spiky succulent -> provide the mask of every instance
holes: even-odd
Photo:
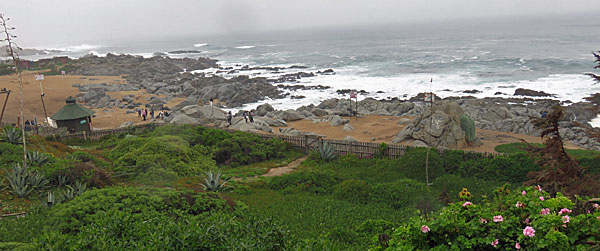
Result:
[[[27,168],[23,167],[18,164],[14,164],[12,170],[7,171],[5,175],[5,180],[8,181],[8,187],[9,191],[19,198],[23,198],[27,196],[37,189],[42,189],[48,184],[48,180],[41,174],[35,171],[31,171]]]
[[[7,126],[3,128],[0,139],[1,138],[2,140],[12,144],[21,144],[22,142],[22,132],[18,129],[14,127],[10,126]]]
[[[206,177],[205,177],[203,183],[202,181],[202,185],[206,191],[216,192],[221,191],[227,189],[226,184],[229,180],[228,178],[224,179],[221,179],[222,175],[220,170],[210,170],[205,172]]]
[[[328,144],[325,142],[320,142],[318,145],[318,150],[320,159],[323,161],[328,162],[334,160],[337,156],[335,150],[333,146]]]
[[[30,165],[36,166],[40,166],[50,161],[50,157],[46,154],[44,154],[38,151],[28,151],[27,154],[27,159]]]

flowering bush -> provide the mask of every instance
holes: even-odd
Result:
[[[414,217],[406,224],[397,228],[386,246],[376,246],[371,250],[463,250],[467,249],[482,250],[506,249],[541,250],[580,250],[600,246],[600,212],[597,208],[592,212],[585,214],[573,215],[574,203],[560,193],[554,198],[538,187],[529,187],[523,190],[511,191],[505,186],[496,191],[495,200],[481,204],[461,202],[451,204],[429,219],[422,217]],[[544,200],[539,199],[544,196]]]

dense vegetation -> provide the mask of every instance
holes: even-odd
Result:
[[[371,158],[359,158],[353,155],[331,156],[330,146],[322,145],[294,172],[283,176],[261,177],[268,169],[286,165],[303,154],[292,150],[279,140],[264,140],[258,135],[192,126],[163,126],[144,133],[114,135],[95,142],[76,141],[56,142],[29,135],[32,163],[25,173],[15,171],[15,165],[22,161],[22,146],[0,141],[0,161],[3,190],[0,194],[0,213],[28,212],[26,217],[0,219],[0,250],[103,250],[111,248],[127,250],[305,250],[428,249],[492,249],[496,239],[498,248],[512,248],[517,241],[528,250],[556,247],[591,247],[598,241],[599,213],[585,198],[571,200],[559,194],[555,196],[522,184],[530,173],[540,171],[539,156],[523,150],[521,145],[504,145],[496,150],[509,153],[495,158],[459,151],[439,151],[422,148],[411,149],[400,159],[387,159],[378,154]],[[598,170],[598,152],[578,150],[570,153],[587,171]],[[10,183],[19,172],[28,193],[20,197]],[[535,228],[536,237],[523,237],[522,230],[526,225]],[[563,215],[558,213],[564,208],[571,210],[566,228],[562,226]],[[492,220],[497,214],[504,217],[504,225]],[[540,215],[539,211],[548,207],[549,214]],[[489,221],[482,226],[481,217]]]

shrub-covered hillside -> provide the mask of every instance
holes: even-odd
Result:
[[[293,161],[305,155],[292,149],[278,139],[264,140],[258,135],[192,126],[163,126],[145,132],[109,136],[97,141],[72,140],[57,142],[28,134],[28,168],[22,168],[23,149],[18,141],[5,139],[0,142],[1,214],[26,213],[25,217],[0,219],[0,250],[141,250],[376,250],[471,249],[478,250],[513,249],[517,243],[525,250],[542,250],[557,247],[561,250],[597,248],[600,211],[592,197],[567,198],[523,183],[529,180],[530,174],[541,171],[539,153],[519,150],[513,145],[503,146],[507,154],[490,159],[480,154],[420,148],[409,149],[400,159],[386,159],[380,154],[367,158],[337,154],[325,144],[309,154],[305,162]],[[594,170],[598,152],[571,152],[590,174]],[[262,176],[277,167],[291,170],[290,174]]]

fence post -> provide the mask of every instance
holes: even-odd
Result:
[[[84,140],[87,140],[86,133],[85,129],[83,132],[83,136]]]
[[[307,154],[309,154],[310,150],[310,147],[308,143],[309,143],[308,140],[308,135],[304,135],[305,152]]]

